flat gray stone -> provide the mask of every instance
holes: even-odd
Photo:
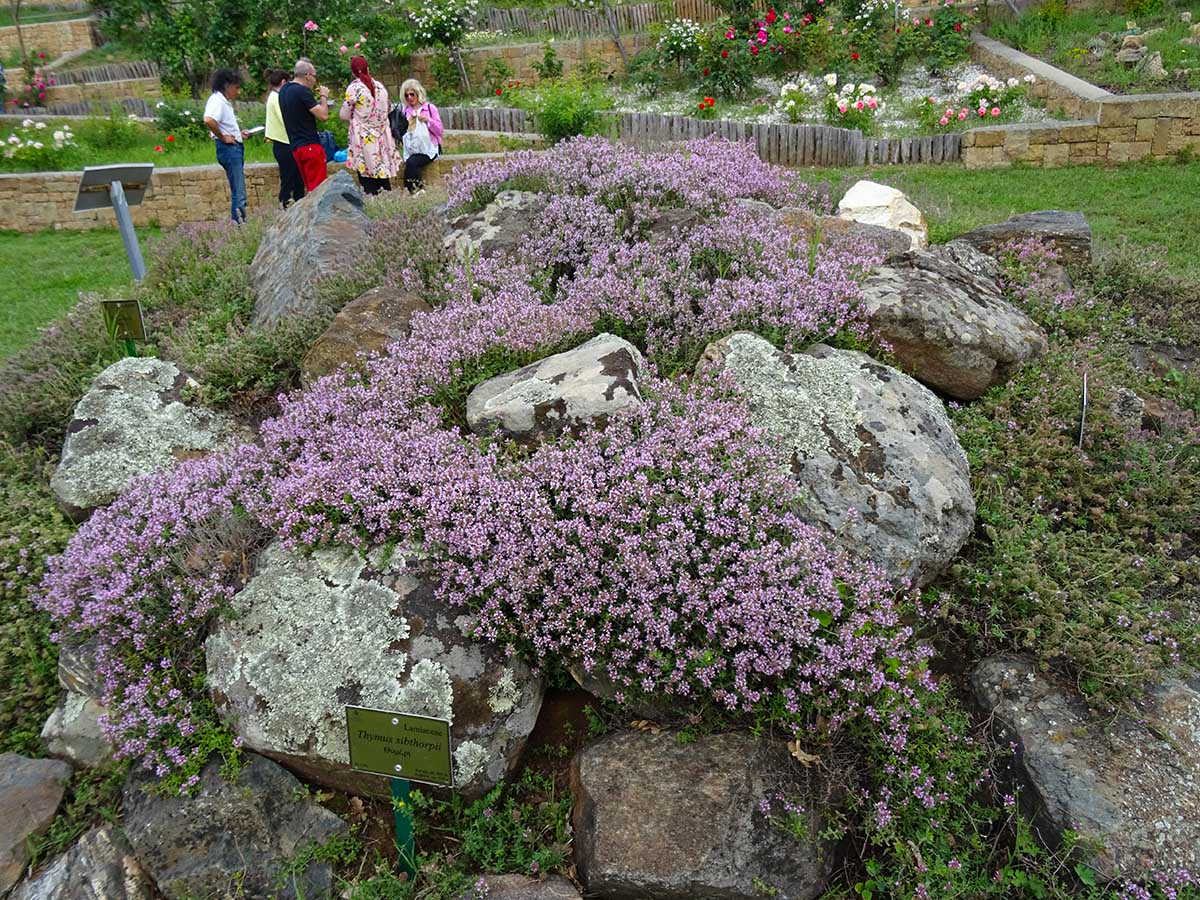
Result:
[[[137,857],[167,900],[223,896],[237,888],[238,896],[290,898],[327,896],[332,886],[332,868],[329,862],[315,861],[287,882],[277,885],[282,867],[306,848],[349,833],[349,827],[338,816],[309,799],[301,783],[280,766],[260,756],[248,753],[236,784],[220,776],[220,760],[214,759],[203,768],[197,793],[191,797],[171,796],[145,790],[153,783],[148,773],[140,769],[132,774],[124,790],[124,829]]]
[[[502,649],[466,637],[467,617],[436,600],[433,581],[416,555],[397,551],[386,563],[378,550],[366,559],[352,552],[325,548],[306,556],[275,543],[260,556],[255,574],[233,601],[234,618],[222,621],[206,643],[207,681],[219,711],[250,748],[274,758],[319,784],[364,795],[390,797],[389,780],[349,769],[344,706],[357,705],[451,719],[457,788],[467,796],[480,796],[511,772],[536,721],[544,693],[543,683],[519,659],[507,659]]]
[[[135,477],[163,469],[180,459],[216,449],[239,434],[230,418],[199,406],[183,402],[180,391],[191,382],[173,363],[152,358],[126,357],[99,373],[74,410],[59,465],[51,479],[51,487],[63,508],[77,520],[116,498]]]
[[[806,489],[805,518],[831,532],[833,543],[858,557],[875,562],[891,579],[925,585],[944,569],[970,535],[975,515],[967,461],[940,399],[913,379],[863,354],[815,345],[799,355],[782,353],[756,334],[736,333],[707,347],[698,369],[715,364],[728,369],[749,399],[752,422],[780,439],[795,477]]]
[[[1059,252],[1061,264],[1072,266],[1085,266],[1091,263],[1093,249],[1091,229],[1083,213],[1058,210],[1043,210],[1016,215],[1003,222],[980,227],[960,236],[956,240],[968,242],[989,255],[995,255],[1003,245],[1011,241],[1033,237],[1046,241]]]
[[[957,242],[892,258],[887,264],[876,269],[862,285],[862,304],[869,314],[871,331],[888,344],[903,371],[943,393],[960,400],[976,399],[992,386],[1007,382],[1020,367],[1043,354],[1049,345],[1042,329],[1027,315],[1005,300],[998,283],[989,273],[993,263],[970,244]]]
[[[509,874],[503,875],[487,874],[481,876],[473,887],[459,896],[458,900],[582,900],[582,896],[576,888],[562,876],[554,875],[539,879],[519,874]]]
[[[52,823],[72,773],[71,765],[59,760],[31,759],[12,753],[1,753],[0,758],[0,825],[0,896],[6,894],[20,879],[30,859],[28,841],[47,832]]]
[[[10,896],[10,900],[155,900],[158,896],[153,884],[133,854],[132,847],[115,827],[105,826],[85,833],[72,847],[34,877],[20,884]]]
[[[496,430],[515,439],[532,439],[544,434],[554,434],[588,422],[602,423],[614,412],[642,402],[638,379],[646,364],[639,350],[624,339],[608,334],[600,334],[580,346],[486,381],[476,387],[468,396],[466,406],[467,423],[473,431],[483,434]]]
[[[1154,874],[1169,874],[1184,869],[1194,872],[1200,867],[1200,675],[1171,679],[1150,688],[1137,703],[1136,716],[1093,716],[1072,686],[1038,671],[1030,659],[1003,654],[983,661],[972,671],[971,686],[984,713],[992,716],[998,740],[1017,744],[1014,766],[1028,812],[1037,816],[1040,834],[1053,846],[1065,829],[1074,829],[1081,838],[1079,850],[1102,878],[1139,880]]]
[[[79,767],[95,767],[111,760],[115,749],[103,733],[100,720],[106,713],[105,707],[90,697],[68,691],[45,724],[41,734],[50,755],[64,759]]]
[[[688,898],[762,898],[764,890],[780,900],[811,900],[821,894],[834,864],[831,846],[797,839],[771,823],[758,804],[780,790],[792,797],[807,796],[802,774],[783,746],[758,741],[744,734],[711,735],[683,745],[670,733],[631,732],[612,735],[582,749],[572,764],[572,788],[576,798],[573,819],[576,868],[587,894],[616,899],[684,900]],[[816,802],[802,804],[809,810],[808,833],[818,835],[824,826]]]
[[[369,221],[363,208],[363,195],[350,172],[341,171],[326,180],[303,199],[290,207],[265,229],[249,272],[251,285],[256,295],[254,326],[265,327],[315,311],[317,299],[316,283],[323,277],[336,272],[345,265],[348,248],[362,244]]]

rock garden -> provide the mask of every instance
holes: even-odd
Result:
[[[1200,484],[1200,289],[1140,253],[1094,247],[1088,219],[1069,210],[1031,212],[930,245],[927,217],[899,191],[864,180],[831,205],[826,188],[760,160],[746,145],[710,139],[647,152],[591,137],[460,168],[448,194],[365,199],[344,172],[283,214],[180,228],[156,244],[149,277],[135,289],[151,337],[134,356],[100,332],[92,296],[1,366],[1,730],[0,892],[13,897],[831,897],[1195,898],[1200,842],[1197,501]],[[416,876],[398,872],[388,781],[349,766],[344,711],[351,704],[450,719],[455,788],[415,793]]]

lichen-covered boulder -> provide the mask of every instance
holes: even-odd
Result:
[[[473,259],[514,253],[526,243],[547,203],[547,197],[528,191],[506,190],[501,192],[482,210],[462,216],[451,224],[443,240],[444,245],[454,257],[464,262]]]
[[[70,765],[60,760],[31,759],[12,753],[1,753],[0,758],[0,837],[0,896],[4,896],[21,877],[30,858],[29,841],[47,831],[53,821],[72,771]]]
[[[971,533],[975,512],[967,461],[940,399],[910,377],[859,352],[837,350],[818,344],[799,354],[785,354],[754,334],[736,333],[708,346],[698,368],[714,365],[726,369],[749,398],[752,421],[779,439],[795,476],[806,490],[803,502],[808,519],[828,529],[835,544],[880,566],[890,578],[925,585],[947,565]]]
[[[332,864],[315,858],[298,871],[284,875],[283,868],[306,849],[349,834],[349,826],[336,815],[313,801],[299,781],[280,766],[256,754],[247,754],[244,765],[233,781],[222,776],[220,759],[212,759],[204,768],[193,796],[170,795],[152,790],[154,777],[141,768],[132,772],[123,792],[123,820],[125,833],[137,858],[167,900],[231,896],[289,898],[327,897],[332,887]]]
[[[1138,701],[1135,716],[1092,715],[1072,685],[1040,671],[1030,659],[1003,654],[983,660],[971,674],[971,685],[983,712],[991,718],[999,741],[1016,743],[1014,767],[1027,811],[1041,822],[1039,833],[1053,845],[1067,828],[1079,834],[1078,852],[1086,854],[1088,864],[1104,878],[1124,877],[1133,879],[1200,869],[1200,674],[1168,680],[1149,689]]]
[[[994,385],[1005,383],[1021,366],[1043,354],[1048,345],[1045,333],[1032,319],[1004,299],[990,260],[969,246],[957,243],[903,255],[876,269],[861,286],[862,302],[870,316],[871,330],[888,343],[902,369],[924,383],[958,400],[976,399]]]
[[[588,896],[666,900],[696,897],[752,900],[766,895],[784,900],[809,900],[820,895],[833,868],[832,847],[817,840],[800,840],[773,824],[761,805],[782,793],[808,809],[808,834],[818,835],[824,826],[817,802],[803,802],[809,791],[783,745],[761,742],[743,734],[712,735],[681,745],[671,733],[628,732],[611,735],[583,749],[572,763],[572,789],[576,799],[573,822],[576,870]]]
[[[600,334],[580,346],[486,381],[479,385],[468,395],[466,407],[467,421],[472,430],[482,434],[496,430],[516,439],[531,439],[543,434],[553,434],[583,423],[602,422],[618,410],[642,403],[638,378],[645,369],[645,362],[639,350],[624,339],[608,334]]]
[[[1090,263],[1092,256],[1092,229],[1083,213],[1057,210],[1044,210],[1016,215],[1005,221],[980,227],[960,236],[956,240],[968,243],[990,255],[996,255],[1004,245],[1010,242],[1034,238],[1047,242],[1057,250],[1061,262],[1066,265],[1082,266]]]
[[[151,880],[133,854],[132,848],[116,827],[106,826],[88,831],[69,849],[34,877],[18,885],[8,900],[155,900],[158,895]]]
[[[928,244],[928,230],[922,213],[902,192],[894,188],[867,180],[861,180],[850,188],[838,204],[838,217],[869,225],[879,226],[899,231],[908,237],[911,249],[921,249]]]
[[[107,711],[94,698],[68,691],[44,725],[41,736],[50,755],[64,759],[79,767],[93,767],[103,764],[112,758],[114,750],[112,743],[103,734],[100,721]]]
[[[363,194],[350,172],[341,171],[326,180],[302,200],[291,206],[266,227],[249,271],[250,282],[256,296],[254,326],[270,327],[281,321],[312,312],[317,304],[316,284],[322,278],[337,271],[345,263],[347,248],[363,243],[368,220],[363,207]]]
[[[327,328],[306,353],[301,366],[301,381],[306,388],[322,376],[332,373],[345,364],[354,365],[360,355],[376,353],[410,334],[412,316],[418,312],[428,312],[431,306],[414,291],[381,286],[368,291],[341,309]]]
[[[366,559],[354,552],[323,548],[308,556],[275,544],[262,553],[254,576],[233,600],[234,618],[222,622],[206,642],[207,680],[218,709],[249,748],[270,756],[317,783],[363,795],[391,796],[388,780],[349,769],[344,706],[354,705],[451,719],[456,786],[464,795],[481,796],[509,773],[536,721],[544,691],[542,682],[520,660],[507,658],[502,649],[476,642],[464,634],[468,618],[435,599],[434,585],[416,554],[375,552]]]
[[[89,389],[76,406],[68,430],[59,465],[51,479],[51,487],[63,508],[76,520],[84,518],[93,509],[111,503],[135,477],[167,467],[178,459],[216,449],[239,434],[230,418],[183,400],[181,391],[193,382],[171,362],[156,359],[127,357],[104,369],[93,381]]]

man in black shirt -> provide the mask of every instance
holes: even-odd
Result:
[[[325,153],[318,141],[316,120],[326,121],[329,115],[328,95],[329,87],[322,85],[319,90],[320,100],[312,93],[317,80],[315,67],[309,59],[301,58],[295,64],[293,81],[286,84],[279,91],[280,110],[290,142],[290,148],[301,174],[306,190],[311,192],[325,179],[327,171]]]

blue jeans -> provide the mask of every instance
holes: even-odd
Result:
[[[227,174],[231,192],[231,215],[233,222],[245,222],[247,197],[244,170],[244,146],[240,143],[226,144],[219,141],[215,144],[217,160]]]

